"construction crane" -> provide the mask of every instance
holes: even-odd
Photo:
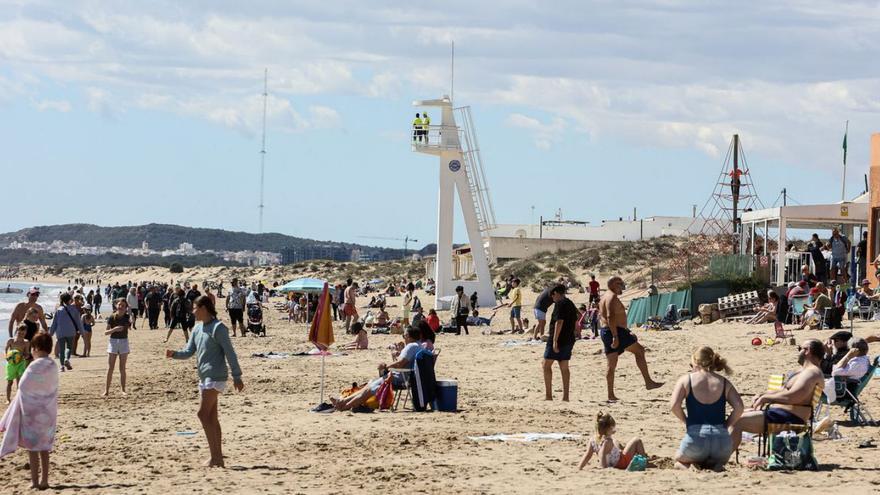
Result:
[[[408,250],[408,244],[411,242],[418,242],[418,240],[406,236],[403,238],[388,237],[372,236],[358,236],[359,238],[366,239],[382,240],[403,241],[404,243],[404,258],[408,257],[407,256]]]

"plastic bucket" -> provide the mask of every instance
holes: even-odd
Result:
[[[453,380],[437,380],[437,390],[436,399],[433,404],[435,411],[453,412],[457,411],[457,394],[458,388],[457,381]]]

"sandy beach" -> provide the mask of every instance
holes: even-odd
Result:
[[[437,376],[459,381],[458,413],[351,413],[313,414],[306,411],[318,402],[320,358],[305,357],[271,360],[250,357],[252,353],[309,351],[306,325],[287,323],[285,315],[270,309],[266,315],[269,337],[234,340],[244,374],[245,392],[224,394],[219,402],[227,469],[201,468],[209,453],[197,417],[196,363],[164,360],[164,331],[133,330],[129,372],[129,397],[120,397],[117,384],[110,399],[99,398],[106,368],[106,337],[95,334],[93,357],[73,359],[74,370],[61,375],[58,429],[51,474],[53,488],[75,493],[202,493],[222,490],[227,493],[431,493],[535,493],[543,491],[617,490],[630,493],[697,492],[737,493],[798,488],[838,487],[849,493],[875,491],[880,484],[880,450],[855,448],[863,439],[876,438],[876,428],[840,426],[844,439],[816,441],[820,472],[771,473],[730,465],[725,473],[683,472],[672,469],[672,459],[685,428],[667,411],[674,378],[687,371],[691,349],[707,343],[728,359],[735,372],[731,378],[746,400],[766,387],[767,374],[796,368],[797,348],[785,344],[754,349],[749,343],[754,334],[768,335],[772,328],[720,323],[698,326],[686,324],[678,331],[638,331],[655,378],[667,382],[659,391],[646,391],[631,356],[620,359],[617,388],[621,403],[605,404],[604,361],[598,339],[577,342],[572,360],[572,403],[544,402],[540,367],[543,345],[502,346],[503,342],[523,336],[483,335],[473,329],[470,336],[438,335],[437,346],[443,350],[437,364]],[[658,467],[641,473],[575,467],[591,435],[597,411],[610,411],[618,421],[618,441],[640,435]],[[386,346],[400,339],[393,335],[370,335],[370,349],[326,358],[327,394],[336,394],[353,381],[363,382],[375,376],[377,363],[390,361]],[[27,487],[26,454],[20,451],[0,461],[0,475],[6,492],[23,493]],[[582,434],[581,439],[524,443],[476,442],[467,437],[503,433],[550,433]],[[880,414],[879,385],[873,382],[862,396],[868,406]],[[862,336],[880,330],[879,324],[856,322],[855,333]],[[795,333],[799,343],[809,336],[827,337],[832,331]],[[740,460],[756,453],[756,443],[745,443]],[[491,327],[499,330],[507,325],[502,309]],[[183,347],[183,337],[178,333],[171,338],[175,348]],[[348,340],[340,328],[336,331],[337,344]],[[562,396],[558,370],[555,379],[557,397]],[[842,410],[835,409],[835,417],[843,422]],[[400,313],[398,307],[388,309],[393,317]],[[578,304],[584,295],[571,295]]]

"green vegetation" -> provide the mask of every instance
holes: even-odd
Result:
[[[172,263],[169,269],[171,273],[182,273],[184,272],[184,268],[182,264],[178,263]]]

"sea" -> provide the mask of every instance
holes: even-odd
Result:
[[[0,280],[0,337],[6,338],[8,322],[15,307],[18,303],[27,301],[27,297],[26,293],[30,288],[35,286],[40,288],[41,294],[38,303],[41,304],[45,312],[49,312],[53,311],[58,301],[59,294],[68,287],[56,284],[16,282]],[[21,293],[8,293],[2,292],[8,287],[22,289]]]

